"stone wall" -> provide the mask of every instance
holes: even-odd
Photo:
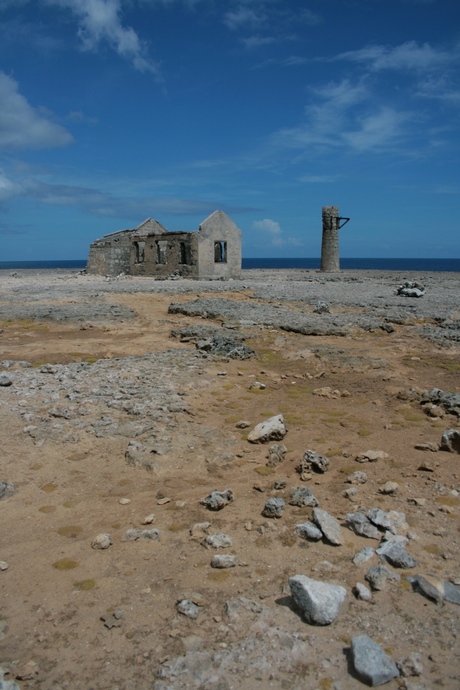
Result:
[[[224,213],[220,211],[216,211],[200,224],[198,234],[198,274],[200,278],[221,278],[225,279],[232,278],[239,279],[241,274],[241,232],[234,222]]]
[[[130,231],[120,231],[96,241],[91,244],[88,258],[87,269],[88,273],[95,274],[116,276],[122,273],[129,273],[130,265],[130,256],[131,248]]]
[[[177,272],[182,277],[198,277],[197,233],[183,232],[168,232],[160,235],[143,237],[134,235],[132,241],[130,264],[130,274],[135,275],[141,275],[161,277],[167,277]]]

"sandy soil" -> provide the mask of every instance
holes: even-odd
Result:
[[[391,681],[387,688],[459,688],[460,679],[458,663],[460,607],[450,603],[440,606],[412,591],[405,577],[419,572],[459,583],[459,454],[416,450],[416,443],[438,444],[445,429],[459,427],[452,415],[427,416],[407,391],[437,388],[450,392],[459,391],[459,344],[440,345],[422,338],[404,325],[395,325],[394,333],[357,331],[346,337],[311,337],[258,326],[243,327],[258,357],[243,361],[200,360],[199,366],[185,369],[177,390],[187,403],[188,411],[174,414],[167,430],[171,442],[157,474],[126,464],[125,454],[129,439],[123,436],[98,437],[82,432],[76,444],[50,439],[39,445],[22,429],[26,426],[14,385],[0,389],[1,432],[0,480],[14,482],[16,493],[0,502],[1,540],[0,557],[9,567],[0,572],[0,667],[23,688],[140,690],[155,687],[352,689],[365,686],[354,676],[347,654],[351,637],[365,632],[382,645],[396,662],[420,652],[421,676]],[[101,358],[120,358],[173,349],[195,353],[195,344],[171,339],[171,329],[204,322],[201,318],[167,314],[170,302],[195,299],[201,292],[174,294],[174,286],[168,283],[168,294],[128,293],[118,284],[101,298],[136,311],[136,318],[99,322],[5,319],[0,325],[0,360],[28,361],[38,370],[43,363],[93,362]],[[343,544],[338,547],[297,538],[292,528],[312,515],[310,509],[287,506],[282,519],[269,520],[261,515],[266,499],[276,495],[288,499],[289,487],[303,485],[296,470],[306,448],[330,458],[330,471],[313,475],[307,483],[323,507],[341,522],[347,512],[375,507],[404,512],[412,533],[408,548],[419,564],[373,596],[371,603],[354,598],[352,588],[378,560],[355,566],[351,559],[361,548],[378,544],[343,527]],[[307,645],[310,653],[293,668],[240,669],[213,684],[177,678],[161,683],[155,680],[161,663],[203,650],[225,653],[252,635],[263,645],[263,626],[279,628]],[[348,593],[337,620],[329,627],[307,625],[291,605],[287,581],[294,573],[345,586]],[[282,412],[289,430],[284,440],[288,450],[285,461],[274,468],[267,467],[267,446],[247,443],[247,430],[235,426],[242,419],[254,424]],[[194,523],[211,522],[210,533],[223,532],[231,536],[234,546],[221,552],[237,554],[239,566],[228,571],[210,568],[213,552],[189,534]],[[125,542],[126,529],[141,528],[144,517],[154,512],[160,542]],[[199,501],[213,489],[233,490],[236,500],[218,513],[209,513]],[[242,596],[258,601],[266,610],[228,618],[224,603]],[[343,495],[350,473],[363,469],[369,477],[352,501]],[[176,603],[185,597],[201,604],[197,621],[177,613]],[[218,292],[221,297],[254,302],[254,285]],[[360,465],[354,458],[369,449],[386,451],[388,458]],[[98,533],[110,533],[114,543],[106,550],[93,550],[90,545]],[[0,277],[4,304],[10,303],[11,277]],[[387,480],[399,483],[397,495],[384,495],[378,490]],[[119,610],[124,614],[108,629],[101,618]],[[459,296],[460,277],[449,277],[449,289]],[[14,363],[3,371],[19,376],[20,369]],[[273,491],[273,483],[285,479],[287,488]],[[327,387],[340,393],[323,395],[314,392]],[[264,390],[250,390],[253,381],[264,383]],[[48,415],[51,403],[42,401],[42,415]],[[14,302],[21,305],[21,290],[15,290]]]

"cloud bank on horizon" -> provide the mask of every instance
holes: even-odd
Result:
[[[0,244],[3,260],[85,258],[91,240],[122,227],[133,227],[150,215],[171,229],[192,229],[216,207],[230,214],[243,231],[244,256],[319,256],[321,236],[321,206],[335,204],[352,220],[341,237],[342,256],[460,257],[460,238],[458,218],[460,119],[460,49],[458,0],[311,0],[305,3],[289,0],[0,0]]]

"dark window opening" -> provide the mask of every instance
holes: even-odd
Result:
[[[190,265],[191,263],[191,258],[190,247],[187,243],[183,242],[179,242],[179,263],[181,264]]]
[[[159,240],[155,242],[156,248],[156,264],[167,264],[167,240]]]
[[[218,241],[214,243],[214,259],[215,263],[227,263],[227,243],[222,241]]]
[[[135,242],[136,259],[136,263],[143,263],[145,258],[145,242],[141,241],[142,242]]]

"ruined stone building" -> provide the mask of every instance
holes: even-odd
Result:
[[[122,273],[139,276],[167,277],[174,274],[190,278],[219,279],[239,278],[241,269],[241,232],[234,222],[223,212],[215,211],[200,224],[198,231],[192,232],[184,231],[170,232],[157,221],[149,218],[134,229],[123,230],[106,235],[91,244],[87,266],[88,274],[117,275]]]

